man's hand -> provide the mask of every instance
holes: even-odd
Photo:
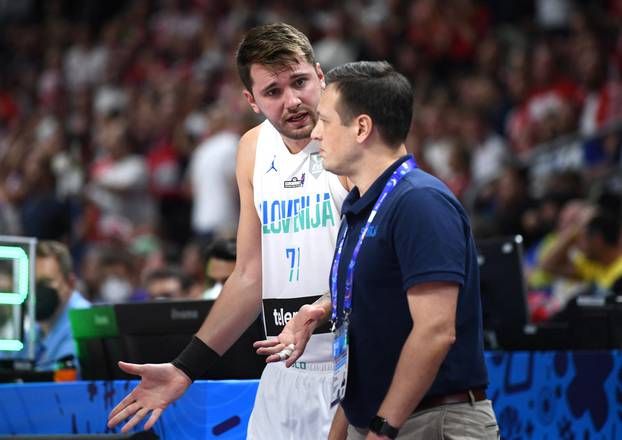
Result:
[[[156,422],[166,407],[181,396],[192,383],[185,373],[169,363],[161,364],[147,364],[143,365],[119,362],[119,366],[125,373],[141,376],[141,382],[110,412],[107,425],[111,429],[127,418],[132,417],[123,427],[121,432],[125,433],[135,426],[151,411],[151,415],[144,426],[145,431],[150,429]]]
[[[307,344],[313,332],[326,316],[326,311],[323,307],[313,304],[309,304],[303,306],[285,326],[282,331],[276,338],[262,341],[258,341],[253,344],[259,355],[269,355],[265,362],[277,362],[286,359],[286,367],[290,367],[302,355]],[[293,349],[290,354],[291,347],[287,348],[293,344]]]

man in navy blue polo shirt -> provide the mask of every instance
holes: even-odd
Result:
[[[319,104],[319,121],[311,135],[323,143],[320,151],[326,169],[349,178],[355,186],[345,201],[342,210],[344,217],[338,238],[331,280],[333,318],[339,330],[347,327],[349,354],[346,394],[340,404],[349,422],[348,439],[414,438],[419,439],[498,439],[498,427],[491,403],[486,397],[487,373],[484,360],[477,256],[468,218],[462,206],[441,181],[417,168],[411,156],[403,156],[402,145],[410,128],[413,100],[411,85],[386,62],[356,62],[333,69],[327,76],[327,86]],[[289,324],[284,335],[304,335],[313,330],[325,313],[310,313],[311,306],[306,306]],[[304,346],[304,337],[281,342]]]

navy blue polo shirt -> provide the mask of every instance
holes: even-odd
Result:
[[[371,419],[377,412],[388,390],[403,346],[413,326],[407,300],[407,290],[415,284],[438,281],[454,282],[459,285],[456,324],[456,339],[444,361],[427,395],[442,395],[487,386],[488,380],[483,351],[482,325],[477,256],[468,218],[461,204],[441,181],[420,169],[415,169],[403,178],[382,205],[367,234],[360,251],[354,271],[352,309],[350,320],[350,357],[346,395],[342,404],[350,424],[360,427],[367,427]],[[339,235],[339,241],[344,234],[344,223],[349,224],[338,273],[339,317],[342,309],[347,267],[357,240],[373,206],[394,170],[410,156],[403,156],[382,174],[361,198],[357,188],[351,191],[344,203],[342,212],[345,216]]]

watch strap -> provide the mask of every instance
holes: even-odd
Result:
[[[385,436],[391,439],[395,439],[399,433],[399,429],[393,426],[384,418],[380,416],[375,415],[372,419],[369,425],[369,430],[379,435]]]

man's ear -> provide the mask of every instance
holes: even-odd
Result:
[[[262,112],[261,111],[256,103],[256,102],[253,95],[249,91],[245,89],[242,93],[245,98],[252,109],[255,113],[259,114]]]
[[[321,67],[319,63],[316,63],[315,67],[316,71],[317,74],[320,81],[321,88],[324,89],[326,88],[325,76]]]
[[[356,117],[356,131],[357,129],[356,136],[357,142],[362,143],[368,139],[371,135],[373,128],[373,122],[370,116],[366,114],[362,114]]]

